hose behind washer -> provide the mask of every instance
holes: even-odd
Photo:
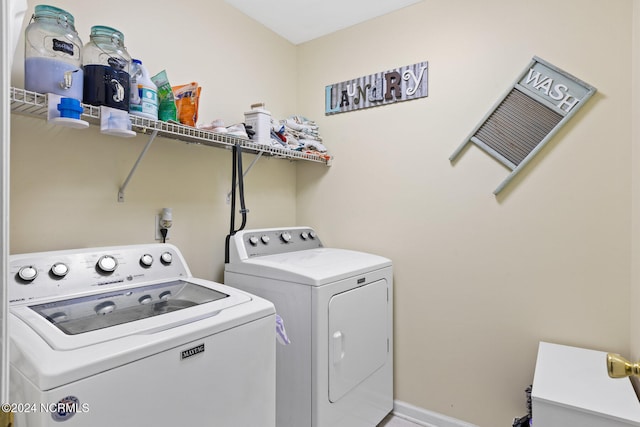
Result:
[[[233,145],[232,160],[232,177],[231,200],[230,231],[225,240],[225,263],[229,263],[230,239],[235,233],[244,229],[247,221],[247,214],[248,210],[246,209],[244,195],[244,180],[242,166],[242,150],[240,144]],[[237,231],[235,228],[235,223],[236,189],[236,184],[237,182],[240,202],[240,211],[242,218],[242,222],[240,227]]]

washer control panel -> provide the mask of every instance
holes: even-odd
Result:
[[[248,257],[255,257],[319,248],[323,247],[321,240],[313,229],[308,227],[292,227],[290,228],[278,228],[247,230],[243,230],[235,234],[233,241],[238,248],[246,253]]]
[[[80,294],[138,284],[154,280],[192,276],[187,265],[178,249],[171,244],[150,244],[55,251],[14,255],[9,256],[9,269],[8,294],[10,304],[18,304],[45,298]]]

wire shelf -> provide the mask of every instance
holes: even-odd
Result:
[[[213,147],[229,149],[236,145],[240,145],[244,151],[256,154],[260,153],[274,157],[293,160],[302,160],[321,163],[330,166],[332,158],[309,153],[257,144],[248,139],[236,136],[199,129],[179,124],[149,119],[134,115],[129,115],[133,131],[145,134],[151,134],[157,130],[157,135],[166,138],[184,142],[204,145]],[[47,119],[48,102],[47,95],[18,88],[10,87],[11,110],[14,113]],[[100,107],[82,103],[83,111],[81,118],[91,124],[100,124]]]

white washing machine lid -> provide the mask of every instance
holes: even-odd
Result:
[[[167,281],[128,288],[112,289],[106,292],[76,297],[71,297],[32,304],[16,305],[10,308],[10,312],[21,320],[39,335],[53,350],[72,350],[114,340],[131,335],[152,334],[215,316],[227,309],[250,302],[252,298],[247,294],[226,286],[194,278]],[[168,293],[173,293],[169,298],[162,295]],[[149,298],[150,302],[144,303],[143,298]]]
[[[252,275],[264,278],[268,278],[313,286],[320,286],[350,277],[391,266],[392,262],[387,258],[372,254],[344,249],[332,248],[317,248],[306,250],[290,252],[244,259],[239,262],[227,264],[224,269],[229,272]]]
[[[11,365],[40,390],[48,390],[113,369],[146,357],[173,349],[177,358],[182,357],[179,347],[189,343],[197,344],[206,337],[236,329],[241,337],[241,327],[257,320],[269,317],[275,317],[275,308],[271,302],[230,287],[201,279],[190,278],[189,281],[230,295],[230,297],[161,315],[77,335],[66,335],[32,310],[24,306],[20,309],[31,311],[30,317],[25,321],[17,307],[10,308],[9,333],[11,340]],[[63,351],[58,347],[67,347]],[[59,348],[54,348],[52,342]]]

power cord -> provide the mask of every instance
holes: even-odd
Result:
[[[160,228],[160,232],[162,237],[162,243],[166,243],[166,238],[168,233],[168,229],[166,228]]]

